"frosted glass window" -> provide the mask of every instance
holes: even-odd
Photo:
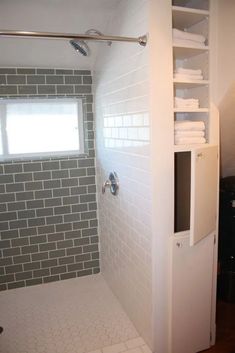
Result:
[[[73,153],[84,153],[84,148],[82,99],[66,100],[43,100],[39,99],[29,100],[9,100],[0,101],[0,121],[1,125],[0,148],[0,154],[2,159],[14,157],[25,157],[57,155],[61,155]]]

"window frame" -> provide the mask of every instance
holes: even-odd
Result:
[[[85,135],[84,126],[86,113],[85,108],[85,101],[83,97],[66,98],[66,97],[61,98],[57,97],[49,98],[31,97],[27,98],[17,98],[5,97],[0,99],[0,121],[1,125],[0,134],[2,138],[2,149],[3,153],[0,157],[0,162],[19,159],[23,160],[44,159],[69,156],[73,155],[80,156],[85,154]],[[47,103],[66,102],[66,103],[70,102],[77,103],[77,110],[78,132],[80,148],[81,149],[75,150],[48,152],[26,153],[9,154],[9,149],[7,137],[6,120],[6,106],[9,101],[13,103],[29,103],[33,102],[40,103]],[[83,117],[80,120],[79,117]]]

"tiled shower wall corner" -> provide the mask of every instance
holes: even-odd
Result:
[[[152,200],[151,185],[150,136],[151,128],[149,114],[149,57],[148,46],[128,45],[118,43],[113,47],[102,47],[101,53],[97,58],[94,75],[96,99],[97,168],[98,185],[105,180],[111,171],[117,172],[120,183],[119,194],[114,198],[108,191],[105,195],[98,194],[101,255],[101,267],[103,275],[143,338],[151,347],[152,339],[152,228]],[[115,13],[107,29],[107,33],[124,36],[128,33],[134,37],[148,32],[148,10],[149,0],[120,0],[115,9]]]
[[[87,129],[87,139],[88,153],[84,156],[73,156],[58,158],[4,162],[0,164],[0,290],[15,288],[93,274],[99,272],[99,256],[97,228],[95,170],[95,159],[92,102],[92,79],[90,71],[51,69],[17,68],[0,68],[0,97],[50,97],[54,96],[67,97],[86,97],[86,112],[85,125]]]

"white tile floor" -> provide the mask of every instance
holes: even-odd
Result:
[[[4,326],[4,331],[0,337],[0,353],[83,353],[87,352],[98,353],[152,353],[139,335],[116,299],[106,284],[101,275],[96,275],[25,288],[21,288],[0,293],[0,326]]]

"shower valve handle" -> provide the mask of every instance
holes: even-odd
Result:
[[[104,194],[106,189],[106,187],[110,187],[111,185],[111,181],[109,180],[107,180],[103,183],[102,188],[102,194]]]
[[[113,172],[109,174],[109,179],[108,179],[103,183],[102,188],[102,194],[104,194],[107,187],[109,187],[110,191],[112,195],[116,195],[118,191],[119,187],[119,182],[118,177],[116,173],[117,172]]]

